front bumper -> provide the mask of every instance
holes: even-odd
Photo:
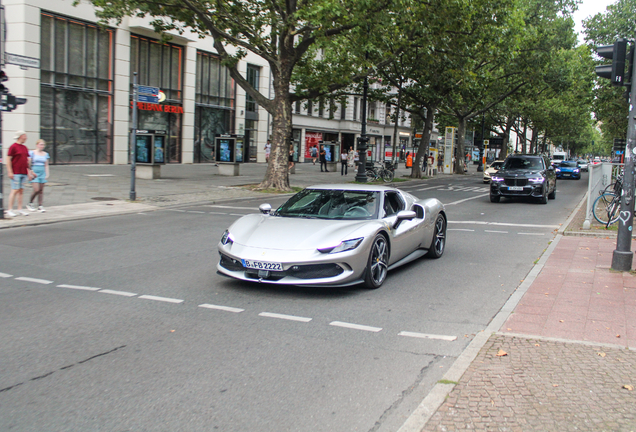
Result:
[[[581,175],[580,172],[558,172],[557,174],[557,178],[560,179],[568,179],[566,178],[580,179]]]
[[[490,193],[492,196],[509,197],[534,197],[538,198],[543,196],[544,183],[530,183],[520,186],[515,186],[507,185],[503,182],[495,182],[491,182]]]
[[[246,281],[284,285],[343,286],[353,285],[362,282],[368,258],[368,249],[364,240],[356,249],[349,251],[332,254],[324,254],[314,250],[286,251],[271,249],[266,250],[246,247],[239,245],[219,245],[220,258],[217,267],[218,273],[233,278]],[[268,262],[281,263],[284,271],[261,271],[244,267],[241,258],[249,260],[260,260]]]

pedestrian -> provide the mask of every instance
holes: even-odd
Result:
[[[405,168],[410,168],[412,163],[412,157],[409,161],[410,155],[410,151],[408,151],[406,152],[405,161]]]
[[[343,149],[340,156],[341,160],[341,175],[347,175],[348,171],[347,161],[348,155],[348,154],[347,150],[343,148]]]
[[[352,147],[350,147],[348,153],[347,158],[347,162],[349,167],[354,168],[355,166],[355,153]]]
[[[43,206],[43,193],[45,184],[49,175],[49,154],[43,150],[45,149],[46,143],[43,139],[39,139],[36,143],[36,149],[29,152],[31,169],[33,176],[31,183],[33,190],[29,202],[26,206],[28,210],[34,212],[36,208],[33,203],[36,195],[38,199],[38,205],[37,210],[42,213],[46,212]]]
[[[271,150],[271,144],[270,140],[268,140],[264,148],[265,150],[266,163],[268,163]]]
[[[430,154],[428,157],[427,174],[425,175],[432,177],[433,175],[434,160],[434,156],[432,152],[430,152]]]
[[[359,160],[359,153],[357,149],[356,149],[354,153],[354,160],[355,172],[359,171],[358,170]]]
[[[290,171],[294,166],[294,150],[291,148],[290,147],[288,159],[289,165],[288,167]]]
[[[10,146],[7,155],[7,168],[8,176],[11,181],[11,191],[9,197],[8,209],[6,215],[10,217],[14,217],[20,215],[29,216],[28,212],[22,210],[23,198],[23,186],[26,182],[28,178],[29,168],[30,163],[29,152],[25,144],[28,135],[23,131],[17,131],[14,137],[15,143]],[[17,198],[17,213],[13,211],[13,205]]]
[[[438,152],[437,167],[437,173],[440,174],[443,172],[443,165],[444,159],[442,151]]]
[[[324,165],[324,170],[325,172],[329,172],[327,168],[326,151],[323,144],[322,146],[321,144],[319,156],[321,172],[323,172],[323,167]]]
[[[316,146],[312,146],[310,149],[310,153],[312,160],[314,166],[317,158],[318,152]]]

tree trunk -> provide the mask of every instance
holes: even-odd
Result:
[[[273,72],[274,104],[274,108],[272,114],[272,131],[270,156],[264,180],[259,184],[258,189],[274,189],[282,191],[290,191],[289,170],[289,153],[291,144],[292,130],[292,104],[290,98],[290,80],[291,68],[289,68],[289,73],[281,77],[281,72]]]
[[[463,166],[464,156],[466,127],[467,121],[466,117],[461,116],[457,116],[458,121],[458,125],[457,132],[458,136],[457,139],[456,154],[454,168],[452,167],[450,168],[454,170],[454,174],[464,174],[464,164]]]
[[[423,159],[428,156],[428,145],[430,141],[436,108],[436,106],[426,106],[426,117],[422,116],[424,123],[420,145],[417,153],[413,161],[411,176],[411,178],[422,178],[422,173],[421,168],[423,163]]]
[[[515,119],[514,117],[508,117],[506,122],[503,139],[502,151],[501,151],[498,160],[502,160],[506,158],[508,153],[508,146],[510,138],[510,132],[514,123]]]

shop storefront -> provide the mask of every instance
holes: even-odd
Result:
[[[337,133],[310,131],[305,131],[305,146],[304,157],[306,162],[310,162],[312,160],[311,155],[311,147],[316,147],[318,155],[320,151],[320,146],[324,146],[326,153],[327,162],[336,162],[339,158],[340,145]]]
[[[95,163],[112,163],[113,141],[113,30],[47,13],[41,13],[40,75],[41,79],[40,96],[40,137],[47,142],[52,164]]]
[[[183,94],[182,88],[183,62],[183,48],[177,45],[164,43],[136,35],[131,35],[130,77],[134,72],[138,73],[138,84],[159,87],[165,96],[165,100],[158,104],[138,103],[138,129],[161,130],[166,132],[166,163],[181,163],[182,150]],[[132,84],[131,86],[131,101],[132,99]]]

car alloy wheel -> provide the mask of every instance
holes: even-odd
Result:
[[[491,193],[490,198],[490,202],[495,203],[499,203],[500,201],[500,196],[492,195]]]
[[[372,245],[368,261],[365,277],[365,284],[367,288],[374,289],[379,288],[385,280],[388,271],[389,251],[387,240],[382,234],[377,234]]]
[[[445,249],[446,233],[446,221],[443,215],[438,215],[435,223],[435,227],[433,237],[426,257],[434,258],[436,259],[441,257],[443,254]]]
[[[543,204],[547,204],[548,202],[548,191],[549,185],[546,183],[543,188],[543,192],[541,197],[540,198],[540,203]]]

